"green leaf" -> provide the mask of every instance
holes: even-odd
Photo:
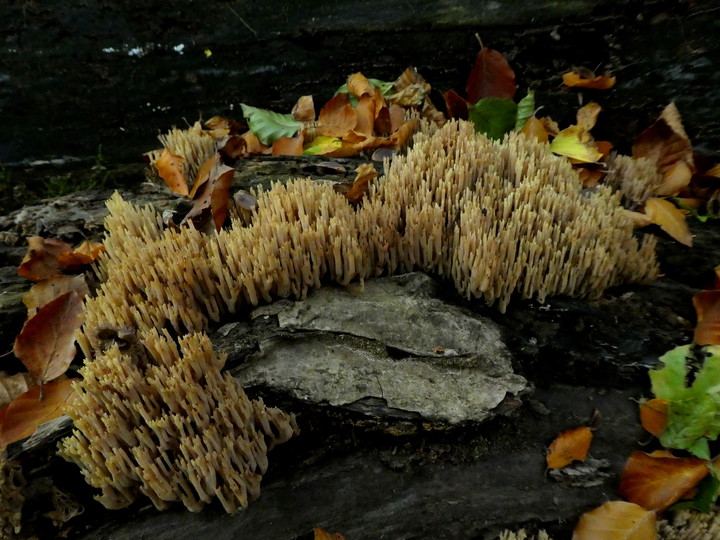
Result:
[[[709,347],[705,349],[706,356],[692,383],[688,387],[688,359],[692,360],[690,346],[682,346],[669,351],[661,359],[665,367],[650,372],[653,393],[656,397],[668,400],[668,419],[664,430],[660,435],[660,442],[667,448],[684,449],[703,459],[710,459],[708,442],[716,439],[720,434],[720,346]]]
[[[381,81],[377,79],[370,78],[368,80],[370,84],[374,87],[379,88],[383,97],[387,97],[388,95],[392,94],[392,89],[394,82]],[[341,93],[349,93],[347,83],[346,83],[337,89],[334,95]],[[358,101],[357,97],[353,95],[349,95],[349,100],[352,106],[356,108]]]
[[[294,137],[304,124],[294,119],[292,115],[288,114],[283,115],[275,112],[250,106],[245,104],[241,104],[243,114],[247,120],[250,131],[257,136],[261,143],[267,145],[271,145],[277,140],[282,137]]]
[[[482,133],[493,139],[500,139],[515,127],[518,107],[511,99],[505,98],[496,98],[492,97],[482,99],[472,106],[468,108],[469,116],[469,120],[474,124],[476,132]]]
[[[527,94],[518,104],[514,130],[519,131],[523,128],[529,118],[534,115],[535,109],[534,90],[529,90]]]

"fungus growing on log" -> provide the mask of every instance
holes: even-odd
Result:
[[[131,504],[141,492],[159,509],[166,509],[171,502],[180,500],[190,511],[197,511],[217,496],[227,513],[233,513],[259,496],[261,479],[268,465],[266,452],[277,444],[287,441],[297,430],[294,417],[274,408],[267,408],[261,400],[251,401],[229,373],[220,373],[226,358],[213,352],[209,338],[203,334],[193,334],[179,340],[179,348],[166,331],[163,336],[153,329],[141,338],[146,351],[146,356],[123,354],[118,346],[113,346],[80,369],[83,379],[75,385],[79,396],[70,412],[75,424],[74,434],[61,442],[60,455],[78,465],[89,484],[103,491],[97,498],[106,508],[120,508]]]
[[[219,375],[219,364],[202,332],[223,314],[278,297],[303,298],[325,280],[340,283],[420,269],[453,281],[459,292],[505,310],[513,294],[543,302],[547,296],[560,294],[597,299],[610,285],[653,280],[658,272],[652,235],[637,243],[617,193],[606,186],[587,191],[568,161],[554,156],[545,145],[513,132],[500,143],[475,133],[471,123],[452,121],[431,133],[419,133],[406,156],[395,157],[384,178],[372,185],[365,200],[355,208],[329,185],[300,179],[259,192],[250,224],[238,219],[212,237],[192,228],[164,230],[159,216],[150,208],[142,209],[125,202],[116,194],[108,203],[106,251],[100,258],[99,273],[104,281],[96,297],[86,300],[83,328],[78,340],[88,359],[82,371],[85,380],[77,385],[82,405],[75,411],[76,433],[63,444],[63,455],[79,464],[90,484],[103,488],[102,502],[109,506],[127,505],[141,490],[160,508],[177,499],[196,510],[215,493],[230,512],[247,503],[245,493],[254,496],[265,464],[262,434],[277,443],[289,437],[295,429],[292,418],[270,408],[274,429],[265,429],[263,404],[251,403],[228,377]],[[157,335],[156,328],[170,328],[181,337],[182,356],[171,342]],[[205,423],[216,410],[238,406],[219,425]],[[138,352],[137,339],[150,351],[148,359]],[[124,356],[114,342],[133,352]],[[233,447],[233,437],[246,442]]]

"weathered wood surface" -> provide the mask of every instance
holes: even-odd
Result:
[[[630,141],[670,100],[676,100],[697,149],[717,154],[720,147],[720,72],[715,68],[720,54],[720,8],[716,0],[675,1],[577,0],[570,2],[436,0],[398,1],[373,0],[248,2],[240,0],[213,2],[148,0],[120,2],[110,0],[42,2],[13,0],[0,4],[0,133],[0,162],[6,165],[65,157],[92,163],[100,150],[112,162],[136,160],[142,152],[154,147],[158,131],[218,114],[240,118],[240,102],[287,112],[299,95],[314,94],[318,102],[325,102],[350,73],[360,71],[372,77],[393,81],[408,65],[415,65],[436,90],[462,90],[477,49],[476,31],[487,45],[505,53],[516,71],[521,91],[529,87],[537,90],[537,103],[563,124],[571,123],[578,93],[561,88],[560,75],[573,66],[613,70],[619,79],[616,89],[592,96],[605,108],[595,134],[626,149]]]

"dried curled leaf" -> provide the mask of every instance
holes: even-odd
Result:
[[[82,300],[89,292],[85,277],[83,274],[71,276],[69,275],[58,276],[36,283],[30,289],[23,297],[23,301],[28,311],[28,318],[33,317],[37,312],[37,310],[56,298],[68,292],[75,291]]]
[[[629,458],[621,477],[619,492],[627,500],[637,504],[648,510],[662,511],[680,499],[700,482],[709,473],[708,462],[697,458],[683,458],[669,457],[664,453],[660,455],[654,455],[636,451]]]
[[[64,414],[73,399],[72,379],[62,379],[47,384],[34,386],[19,396],[5,409],[0,426],[0,447],[32,435],[40,424],[47,422]]]
[[[163,179],[170,190],[179,195],[187,197],[189,190],[185,176],[186,166],[186,159],[180,155],[174,154],[166,148],[164,148],[154,164],[159,176]]]
[[[32,376],[28,373],[18,373],[13,375],[9,375],[4,371],[0,371],[0,409],[4,408],[18,396],[27,391],[35,382]]]
[[[658,225],[667,233],[679,242],[689,247],[692,247],[692,234],[687,223],[685,213],[670,202],[664,199],[652,197],[648,199],[645,204],[645,213],[652,222]]]
[[[86,240],[71,252],[63,252],[58,254],[57,258],[60,268],[68,272],[75,272],[80,271],[82,267],[92,263],[106,250],[102,243]]]
[[[369,182],[377,176],[377,172],[372,164],[362,164],[356,168],[356,177],[351,185],[345,184],[336,184],[336,191],[340,191],[343,192],[347,200],[353,204],[359,204],[369,189]]]
[[[308,95],[300,97],[292,109],[291,114],[296,121],[303,122],[312,122],[315,118],[315,108],[313,99],[311,95]]]
[[[74,332],[81,327],[82,300],[75,290],[63,294],[38,310],[36,314],[26,322],[15,341],[13,350],[15,355],[20,359],[31,374],[40,382],[47,382],[56,378],[65,372],[75,356],[76,350]]]
[[[65,242],[53,238],[48,239],[38,236],[28,237],[28,251],[22,261],[18,269],[18,275],[26,278],[32,281],[40,281],[61,275],[62,273],[58,257],[63,254],[72,252],[73,250],[71,246]]]
[[[657,539],[656,528],[656,514],[632,503],[623,501],[610,501],[595,509],[584,514],[580,519],[573,533],[572,540],[653,540]]]
[[[546,458],[548,468],[553,469],[565,467],[574,461],[584,461],[588,452],[593,438],[592,431],[587,427],[583,426],[578,428],[568,430],[559,434],[549,447],[549,452]]]
[[[680,114],[674,102],[671,102],[662,112],[656,122],[640,134],[635,141],[632,148],[633,157],[644,157],[656,163],[658,170],[663,174],[678,161],[684,161],[689,168],[694,171],[694,160],[691,142],[683,126]]]
[[[562,78],[565,85],[569,87],[574,87],[601,90],[606,90],[612,88],[616,82],[616,78],[608,73],[599,76],[595,76],[594,72],[585,68],[576,68],[571,71],[563,74]]]

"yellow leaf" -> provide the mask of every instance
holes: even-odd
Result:
[[[687,224],[685,214],[670,202],[664,199],[656,198],[651,198],[646,201],[645,208],[645,213],[653,223],[659,225],[662,229],[679,242],[689,247],[692,247],[692,235]]]
[[[584,163],[595,163],[602,157],[602,153],[596,147],[590,134],[579,126],[571,126],[558,133],[551,143],[550,150],[556,154],[568,157]]]
[[[693,174],[692,170],[684,160],[678,160],[665,171],[662,184],[655,190],[655,194],[659,196],[672,196],[677,194],[690,183]]]
[[[623,209],[623,212],[628,219],[632,222],[634,228],[641,228],[651,224],[652,222],[646,214],[625,209]]]
[[[183,196],[187,196],[189,192],[188,186],[184,175],[186,159],[181,156],[173,154],[165,147],[162,153],[156,161],[154,165],[159,175],[165,182],[170,189],[175,193]]]
[[[580,519],[573,533],[572,540],[657,540],[656,525],[656,517],[654,512],[648,511],[635,504],[623,501],[610,501],[595,509],[584,514]]]
[[[534,138],[540,142],[548,142],[549,138],[548,133],[543,124],[540,120],[533,116],[534,117],[529,118],[523,127],[523,128],[519,131],[527,136],[525,137]]]
[[[330,153],[342,147],[342,140],[336,137],[322,136],[318,136],[310,142],[308,146],[304,149],[303,155],[317,155]]]

